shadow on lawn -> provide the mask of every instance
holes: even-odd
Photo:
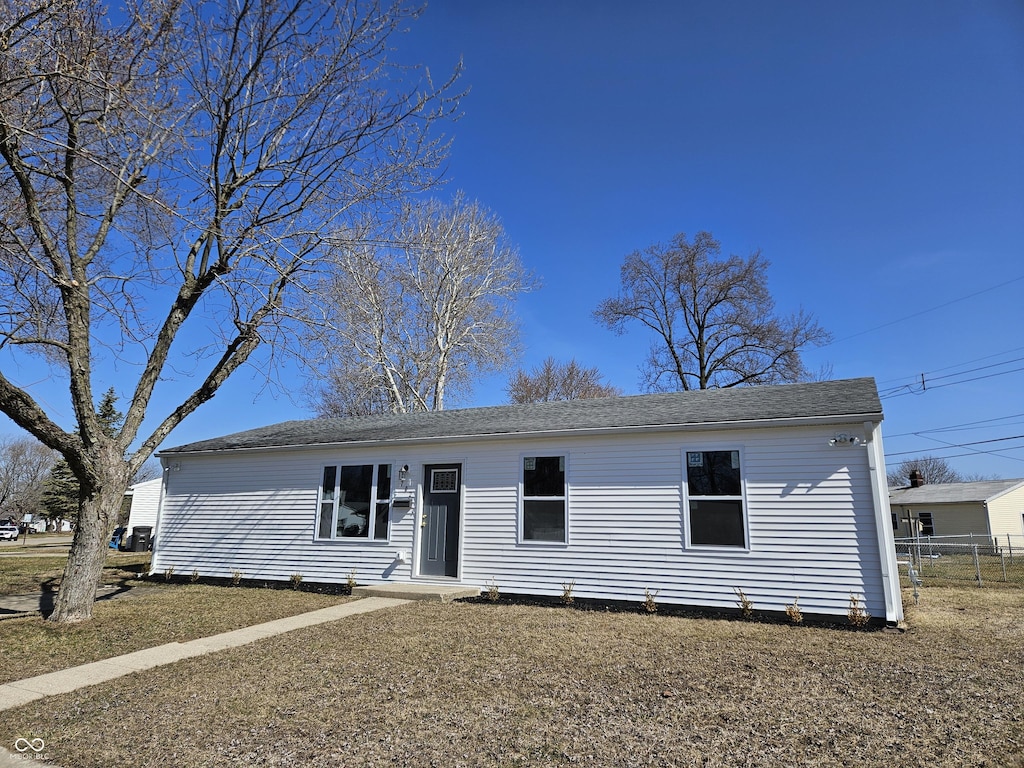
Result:
[[[103,579],[104,585],[97,594],[96,600],[101,601],[113,599],[129,593],[141,579],[147,566],[143,564],[127,564],[104,569]],[[43,618],[48,618],[53,612],[61,581],[61,577],[51,577],[41,582],[37,608]],[[19,613],[16,609],[0,607],[0,615],[7,613]]]

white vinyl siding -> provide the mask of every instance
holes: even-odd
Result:
[[[135,527],[142,526],[156,527],[163,478],[157,478],[152,480],[136,484],[132,487],[131,504],[127,526],[129,536]]]
[[[642,601],[645,587],[660,590],[659,602],[734,609],[738,587],[762,610],[780,611],[798,595],[804,612],[845,615],[851,592],[865,597],[870,614],[885,616],[878,540],[866,451],[863,446],[827,446],[837,429],[858,434],[863,424],[825,426],[695,432],[654,431],[552,439],[516,438],[382,446],[381,455],[363,448],[307,449],[172,457],[181,471],[170,471],[153,568],[227,576],[237,568],[247,577],[286,579],[299,572],[306,581],[342,582],[353,568],[361,583],[411,580],[415,563],[425,464],[463,463],[460,582],[481,587],[493,579],[502,592],[558,596],[563,582],[574,580],[576,597]],[[348,540],[344,545],[316,540],[314,526],[323,466],[360,463],[410,465],[410,487],[418,493],[413,511],[392,513],[389,543]],[[741,451],[747,530],[746,548],[688,548],[685,535],[684,451],[715,450],[725,445]],[[524,456],[565,456],[567,546],[525,546],[520,543],[520,483]],[[399,563],[397,552],[410,552],[412,562]]]

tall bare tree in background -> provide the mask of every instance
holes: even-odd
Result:
[[[0,437],[0,518],[19,521],[27,514],[37,515],[41,510],[43,489],[54,463],[55,453],[34,438],[28,436],[12,437]]]
[[[112,14],[100,0],[7,0],[0,26],[0,346],[0,410],[30,434],[63,456],[80,484],[78,526],[51,621],[89,619],[111,529],[128,482],[170,431],[208,399],[262,344],[286,339],[295,294],[310,283],[325,233],[401,194],[428,188],[446,148],[433,134],[432,123],[451,111],[450,83],[435,88],[423,73],[389,64],[389,39],[415,14],[396,3],[265,0],[243,3],[202,0],[139,0]],[[67,428],[11,376],[22,354],[37,355],[67,382],[73,424]],[[124,420],[112,436],[104,433],[95,403],[103,365],[117,362],[117,383],[125,400]],[[158,386],[175,404],[156,414],[151,406]]]
[[[529,371],[519,370],[511,377],[506,387],[506,392],[511,403],[531,403],[619,396],[623,393],[618,387],[602,383],[603,376],[596,367],[584,368],[574,358],[568,362],[557,362],[554,357],[548,357],[539,365]]]
[[[492,212],[458,194],[450,204],[435,200],[407,204],[376,242],[368,243],[366,234],[339,237],[332,254],[336,268],[324,293],[331,297],[325,306],[327,376],[314,397],[316,410],[323,416],[350,416],[371,413],[443,410],[450,397],[466,394],[477,377],[507,368],[516,358],[519,326],[513,308],[518,296],[533,287],[533,277],[524,269],[516,249],[509,243],[500,221]]]
[[[945,458],[926,455],[901,461],[895,468],[887,470],[887,480],[889,487],[895,488],[908,486],[910,482],[910,473],[916,470],[920,472],[925,484],[943,484],[964,482],[987,479],[982,476],[968,476],[961,473],[949,464]]]
[[[831,336],[804,310],[785,316],[778,316],[766,282],[769,263],[758,251],[746,258],[732,255],[722,259],[720,244],[707,232],[699,232],[691,243],[684,234],[678,234],[667,244],[656,244],[628,255],[621,268],[621,288],[617,296],[601,301],[594,316],[603,326],[622,334],[629,323],[637,322],[656,335],[642,376],[647,391],[671,391],[799,381],[809,376],[800,356],[802,349],[827,342]]]

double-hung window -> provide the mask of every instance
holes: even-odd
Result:
[[[712,451],[689,451],[685,453],[690,543],[697,546],[729,546],[742,548],[746,546],[746,527],[739,450],[716,450]]]
[[[564,455],[549,456],[527,456],[522,459],[522,475],[521,526],[522,540],[528,542],[567,542],[567,522],[566,459]]]
[[[387,540],[392,486],[390,464],[365,465],[341,465],[324,467],[320,489],[317,528],[317,538],[324,539],[352,538],[374,540]]]

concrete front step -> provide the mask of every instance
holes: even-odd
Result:
[[[421,600],[446,602],[462,598],[476,597],[481,594],[481,588],[459,585],[446,585],[407,583],[389,583],[387,584],[356,586],[352,591],[353,597],[384,597],[408,600]]]

